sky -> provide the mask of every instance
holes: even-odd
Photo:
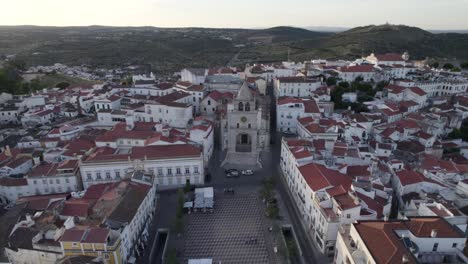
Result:
[[[196,27],[237,28],[260,28],[285,25],[286,26],[307,27],[312,26],[351,27],[385,23],[410,25],[428,29],[468,29],[468,0],[101,0],[2,0],[2,7],[3,11],[0,17],[0,25],[80,26],[95,25],[118,26]]]

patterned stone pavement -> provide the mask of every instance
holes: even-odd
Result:
[[[184,259],[195,258],[212,258],[214,263],[279,263],[273,249],[272,234],[267,231],[268,227],[265,220],[263,205],[258,196],[258,192],[251,192],[229,194],[217,193],[215,197],[215,209],[214,213],[195,213],[187,216],[188,220],[185,235],[185,246]]]

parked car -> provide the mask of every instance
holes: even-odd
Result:
[[[239,177],[239,172],[236,170],[234,170],[230,172],[231,176],[234,177]]]
[[[243,170],[242,173],[242,175],[252,175],[255,173],[251,170]]]
[[[225,172],[226,174],[230,173],[234,171],[238,171],[235,169],[226,169]]]

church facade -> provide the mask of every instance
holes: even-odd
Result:
[[[221,166],[229,167],[245,166],[247,168],[261,167],[260,152],[269,150],[270,137],[269,130],[269,109],[268,98],[259,94],[257,90],[251,89],[245,81],[232,102],[227,108],[227,112],[221,122],[221,137],[223,149],[226,150],[226,158]]]

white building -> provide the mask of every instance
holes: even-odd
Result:
[[[322,82],[318,79],[311,79],[304,77],[298,77],[291,76],[287,77],[279,77],[275,79],[273,83],[274,85],[274,93],[276,98],[288,96],[291,97],[300,97],[304,98],[306,97],[310,97],[315,90],[322,86]]]
[[[406,51],[404,54],[389,53],[385,54],[377,54],[371,53],[367,58],[366,56],[366,61],[367,61],[375,65],[384,65],[388,66],[399,65],[405,65],[407,60],[409,59],[409,55]]]
[[[355,81],[358,77],[362,78],[364,82],[370,82],[375,80],[375,76],[376,76],[375,72],[374,67],[373,65],[357,65],[353,66],[338,67],[336,70],[338,76],[342,81],[351,82]]]
[[[282,97],[278,99],[276,107],[277,116],[276,120],[277,124],[276,126],[278,131],[282,132],[284,131],[294,133],[297,131],[298,119],[306,117],[310,117],[314,119],[320,119],[322,115],[318,106],[315,100],[289,97]]]
[[[81,178],[79,174],[78,160],[69,160],[59,163],[51,163],[38,165],[37,167],[33,168],[31,172],[27,174],[26,178],[30,190],[27,196],[34,195],[44,195],[67,192],[69,193],[81,190]]]
[[[407,220],[397,221],[359,221],[341,229],[338,236],[334,263],[340,264],[351,263],[349,264],[368,263],[376,264],[381,263],[440,263],[445,262],[452,263],[456,263],[457,255],[462,256],[462,251],[465,246],[466,238],[464,234],[465,230],[461,230],[455,226],[452,225],[442,218],[436,217],[412,217]]]
[[[0,124],[18,124],[20,120],[19,119],[19,108],[15,106],[5,106],[0,108]]]
[[[189,82],[193,84],[203,84],[205,81],[205,79],[208,74],[208,69],[198,68],[186,68],[182,70],[181,71],[181,81],[184,81]]]
[[[83,185],[85,189],[94,184],[119,181],[124,178],[126,174],[129,170],[142,169],[150,173],[154,173],[156,177],[155,182],[162,188],[171,188],[183,186],[188,181],[194,185],[200,185],[204,183],[204,165],[203,154],[201,148],[191,145],[169,145],[138,147],[133,147],[127,150],[121,149],[114,149],[107,147],[99,148],[88,158],[81,163],[80,170],[83,181]]]
[[[312,240],[317,244],[322,253],[333,254],[339,226],[350,224],[359,219],[377,219],[389,214],[391,205],[391,196],[385,191],[370,189],[365,190],[352,184],[353,175],[350,170],[348,175],[324,166],[315,162],[312,152],[312,141],[288,139],[283,139],[282,144],[280,165],[282,170],[284,179],[294,199],[296,205],[302,217],[302,222]],[[369,186],[373,185],[369,181]]]

